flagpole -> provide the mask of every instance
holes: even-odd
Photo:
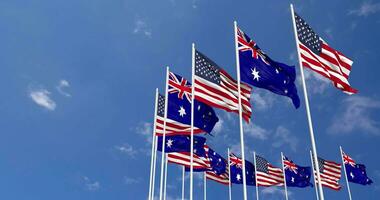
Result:
[[[341,145],[340,147],[340,151],[341,155],[342,163],[344,170],[345,177],[348,191],[349,197],[350,200],[352,200],[352,198],[349,184],[347,174],[345,165],[343,155],[343,151]]]
[[[317,184],[315,175],[314,170],[315,168],[313,160],[312,152],[310,151],[309,150],[310,154],[310,157],[312,165],[312,172],[314,180],[315,189],[317,200],[319,200],[318,189],[318,184]]]
[[[256,152],[255,151],[253,152],[254,156],[254,162],[255,174],[255,178],[256,192],[256,200],[259,200],[259,195],[258,186],[257,177],[256,162]]]
[[[164,187],[164,195],[163,199],[166,200],[167,194],[166,196],[167,186],[167,174],[168,168],[167,170],[168,166],[168,156],[166,153],[165,158],[165,172]]]
[[[152,188],[151,199],[152,200],[154,199],[155,187],[155,182],[156,172],[156,168],[157,152],[157,144],[158,138],[157,136],[153,139],[155,140],[154,144],[155,142],[154,148],[155,150],[154,155],[153,170],[152,184]]]
[[[238,22],[234,21],[234,31],[235,39],[234,37],[235,43],[236,63],[237,74],[238,92],[238,98],[239,108],[238,106],[239,112],[239,116],[240,136],[241,149],[242,163],[242,167],[243,175],[242,173],[243,179],[243,192],[244,200],[247,200],[247,194],[246,175],[245,162],[244,141],[242,112],[241,90],[240,77],[240,65],[238,48],[237,35],[237,23]]]
[[[308,121],[310,135],[311,141],[312,146],[313,158],[316,164],[318,163],[318,159],[316,146],[313,129],[312,120],[309,105],[309,103],[307,91],[305,79],[304,77],[303,66],[301,62],[300,55],[299,46],[299,42],[297,36],[297,31],[295,21],[294,13],[294,9],[292,4],[290,4],[291,9],[293,26],[294,32],[297,48],[298,58],[302,81],[306,109]],[[324,200],[323,190],[322,188],[319,169],[316,169],[317,173],[319,189],[320,196],[321,200]]]
[[[232,182],[231,184],[231,173],[230,158],[230,150],[228,147],[228,165],[229,179],[229,200],[232,200],[232,193],[231,188],[232,190],[231,186]]]
[[[190,192],[190,200],[193,200],[193,159],[194,155],[193,149],[194,131],[194,84],[195,66],[195,45],[196,44],[192,43],[192,77],[191,96],[191,131],[190,152]]]
[[[185,194],[185,166],[183,166],[182,175],[182,200],[185,200],[184,196],[185,198],[184,192]]]
[[[152,137],[152,141],[151,158],[150,174],[149,185],[149,195],[148,199],[152,200],[152,194],[153,186],[152,188],[153,180],[153,167],[155,148],[155,137],[156,115],[157,110],[158,92],[158,88],[156,88],[155,98],[154,115],[153,130]]]
[[[165,158],[165,143],[166,137],[165,139],[166,133],[166,126],[168,106],[168,83],[169,71],[169,67],[168,66],[166,70],[166,74],[165,93],[165,104],[164,123],[162,143],[161,166],[160,189],[160,196],[159,200],[163,200],[163,192],[164,176]]]
[[[207,200],[207,181],[206,178],[207,180],[206,173],[207,172],[204,172],[204,200]]]
[[[282,167],[283,171],[284,183],[285,194],[286,200],[288,200],[288,194],[286,180],[285,168],[284,163],[284,156],[282,151],[281,154]]]

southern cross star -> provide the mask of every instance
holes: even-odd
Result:
[[[251,69],[252,72],[251,73],[254,77],[253,76],[253,80],[255,80],[259,81],[260,75],[259,76],[259,71],[256,71],[256,68]]]
[[[186,116],[186,112],[185,109],[181,106],[180,105],[180,110],[178,110],[180,116],[183,117],[185,114]]]
[[[173,144],[173,140],[169,139],[167,142],[167,147],[171,148],[171,147]]]
[[[239,182],[241,179],[241,178],[240,174],[238,174],[237,173],[236,178]]]

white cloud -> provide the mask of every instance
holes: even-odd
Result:
[[[56,88],[58,92],[62,95],[67,97],[71,97],[71,94],[68,93],[64,91],[65,88],[69,88],[70,87],[70,83],[66,80],[62,79],[61,81],[60,79],[58,86]]]
[[[313,94],[323,94],[328,87],[332,86],[330,80],[313,71],[312,71],[309,69],[304,69],[304,74],[306,82],[307,88],[308,88],[308,92],[310,92]],[[299,78],[299,79],[301,83],[301,78]]]
[[[327,36],[329,39],[333,39],[332,28],[328,28],[324,30],[324,32]]]
[[[83,177],[83,182],[86,190],[91,191],[96,191],[100,189],[100,187],[101,187],[99,182],[98,181],[94,181],[90,180],[91,179],[86,176]]]
[[[223,128],[223,126],[224,120],[219,117],[219,120],[215,125],[212,132],[213,134],[214,132],[215,136],[222,132]]]
[[[253,123],[249,123],[251,124],[244,124],[244,131],[245,135],[258,139],[263,140],[267,140],[270,133],[269,132],[269,131]]]
[[[50,97],[50,93],[48,90],[44,89],[31,89],[29,95],[32,100],[38,105],[47,109],[51,111],[54,111],[56,108],[56,104]]]
[[[140,183],[142,180],[142,178],[137,178],[125,177],[124,180],[125,184],[127,184],[127,185]]]
[[[274,199],[283,198],[285,194],[285,190],[283,189],[278,188],[280,187],[265,187],[265,188],[261,190],[261,193],[266,196],[268,197],[266,198],[271,197],[273,197],[270,199]],[[288,196],[289,198],[292,194],[288,189]]]
[[[118,146],[113,147],[121,153],[125,154],[130,157],[134,158],[135,156],[138,152],[138,151],[133,148],[134,147],[130,145],[125,143],[125,144]]]
[[[376,13],[380,11],[380,3],[374,3],[366,1],[367,2],[362,2],[362,3],[359,8],[354,10],[350,10],[349,13],[350,15],[365,16],[365,17]]]
[[[330,133],[339,134],[346,134],[356,130],[361,133],[367,133],[375,135],[380,135],[380,122],[372,119],[371,114],[376,110],[380,110],[380,101],[372,99],[368,97],[359,96],[350,96],[343,100],[341,108],[342,112],[334,116],[333,122],[332,123],[328,130]]]
[[[141,122],[135,129],[135,131],[139,134],[140,134],[145,137],[146,137],[146,140],[150,143],[152,143],[152,138],[153,134],[152,125],[153,127],[152,123],[146,122]]]
[[[296,151],[298,143],[299,142],[297,137],[291,134],[289,130],[282,126],[279,126],[276,130],[275,134],[274,135],[274,141],[272,144],[273,147],[277,148],[281,147],[285,145],[289,146],[292,149],[290,150]]]
[[[152,32],[150,28],[148,26],[146,22],[142,19],[138,19],[135,21],[135,25],[133,31],[134,34],[142,34],[144,36],[148,38],[151,38],[152,36]]]

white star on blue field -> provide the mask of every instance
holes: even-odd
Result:
[[[156,87],[164,94],[165,69],[167,65],[174,72],[191,81],[191,45],[194,41],[197,48],[230,74],[236,78],[233,21],[253,39],[268,56],[277,61],[296,66],[297,74],[297,87],[301,102],[300,109],[295,109],[289,97],[276,95],[263,89],[253,88],[251,99],[253,109],[251,124],[244,123],[246,152],[247,159],[253,161],[253,151],[280,168],[281,152],[297,164],[303,166],[311,166],[309,152],[311,147],[289,4],[294,3],[296,11],[330,45],[354,61],[349,79],[350,85],[360,91],[350,97],[334,87],[331,82],[308,69],[305,72],[318,153],[321,158],[341,163],[339,146],[358,163],[366,164],[368,176],[375,182],[368,186],[350,184],[353,199],[378,199],[380,192],[380,93],[379,64],[380,2],[363,0],[351,1],[312,1],[266,1],[166,0],[158,1],[136,0],[72,0],[60,1],[38,0],[31,1],[11,0],[0,0],[0,89],[2,96],[0,103],[0,199],[35,200],[106,200],[146,199],[148,194],[152,127],[154,112],[154,99]],[[219,119],[211,135],[207,137],[207,144],[219,154],[227,158],[227,148],[240,157],[240,143],[237,114],[215,109]],[[173,164],[168,165],[168,200],[181,198],[181,168]],[[207,181],[207,199],[228,199],[228,187],[212,181]],[[290,200],[315,199],[315,188],[289,188]],[[282,187],[259,187],[259,194],[262,199],[284,199]],[[324,187],[325,199],[349,199],[344,177],[339,181],[343,188],[338,192]],[[195,199],[203,199],[203,182],[201,173],[195,173]],[[232,194],[234,199],[242,199],[242,185],[233,185]],[[255,187],[248,186],[248,199],[255,199]],[[191,115],[188,110],[177,110],[183,117]],[[159,166],[156,181],[156,197],[158,194]],[[260,81],[260,72],[255,71],[256,80]],[[189,187],[189,179],[186,175],[186,192]]]

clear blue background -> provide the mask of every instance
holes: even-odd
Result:
[[[237,20],[240,27],[254,39],[273,59],[294,65],[298,64],[288,1],[267,1],[165,0],[157,1],[135,0],[73,0],[59,1],[37,0],[32,1],[12,0],[0,0],[0,7],[0,114],[0,199],[24,200],[146,199],[149,180],[151,123],[153,122],[154,94],[156,86],[163,92],[165,66],[170,65],[173,71],[190,79],[191,63],[191,43],[195,42],[198,48],[236,77],[233,31],[233,20]],[[305,69],[318,152],[321,157],[340,162],[339,144],[356,160],[367,165],[369,175],[375,183],[367,187],[351,184],[353,199],[380,199],[380,159],[378,155],[380,138],[379,54],[380,1],[294,1],[296,9],[328,43],[354,60],[350,82],[353,87],[359,89],[359,94],[350,97],[335,89],[331,84]],[[251,125],[245,127],[246,153],[251,159],[253,150],[279,167],[281,151],[301,165],[310,165],[309,152],[310,142],[301,85],[298,79],[297,84],[301,100],[301,109],[295,110],[287,98],[275,95],[260,89],[254,89],[252,96],[253,118]],[[228,146],[239,154],[238,116],[218,110],[220,121],[214,133],[215,137],[208,137],[208,144],[218,152],[226,156]],[[178,166],[169,165],[168,186],[168,199],[180,198],[181,172]],[[226,187],[208,180],[208,199],[227,199],[229,193]],[[290,188],[290,199],[314,199],[314,188],[298,189]],[[263,199],[282,199],[282,188],[273,187],[259,190]],[[342,189],[339,193],[325,188],[325,199],[347,199],[345,180],[341,179]],[[195,181],[196,200],[203,196],[201,175],[197,175]],[[51,99],[47,104],[37,104],[30,96],[36,92],[43,93],[42,100]],[[242,189],[241,185],[233,185],[233,199],[241,199]],[[254,188],[249,187],[249,199],[254,199]],[[60,84],[60,80],[66,80],[70,86]]]

